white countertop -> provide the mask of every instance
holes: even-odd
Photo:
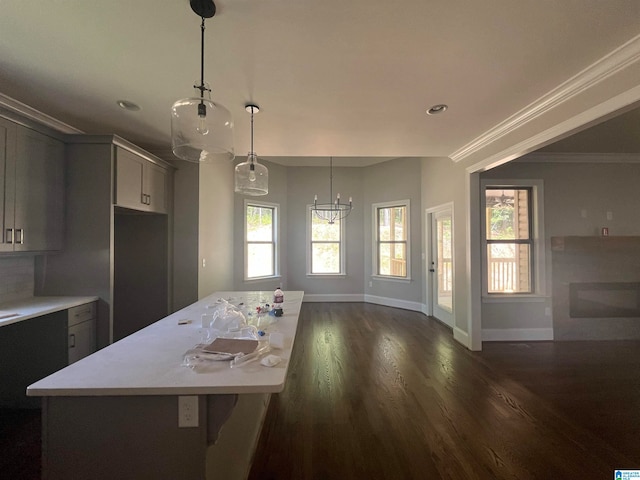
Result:
[[[202,330],[201,315],[207,312],[207,306],[214,304],[219,298],[232,299],[232,304],[242,301],[249,306],[258,305],[258,299],[271,303],[273,292],[217,292],[39,381],[28,387],[27,396],[126,396],[149,395],[185,395],[247,393],[275,393],[283,390],[294,340],[303,296],[302,291],[285,291],[284,315],[262,330],[268,333],[278,332],[284,335],[284,348],[270,352],[283,358],[276,367],[266,367],[255,361],[240,367],[230,368],[229,361],[216,362],[203,373],[181,365],[185,352],[199,343]],[[184,319],[191,320],[190,324],[178,325],[179,321]]]
[[[76,297],[58,296],[46,297],[31,297],[19,300],[0,304],[0,316],[11,314],[17,314],[0,319],[0,327],[63,310],[98,300],[98,297],[91,296],[87,297]]]

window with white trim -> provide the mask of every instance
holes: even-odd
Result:
[[[245,200],[245,275],[245,280],[272,277],[278,274],[277,236],[278,204],[273,204],[253,202]]]
[[[375,276],[403,279],[410,279],[410,226],[409,222],[410,214],[410,203],[408,199],[403,201],[373,204],[374,244],[374,253],[373,258],[374,262],[373,271]]]
[[[492,184],[488,180],[483,182],[483,210],[482,214],[484,227],[483,240],[484,245],[483,264],[485,284],[483,288],[484,294],[488,296],[504,295],[505,296],[543,294],[544,286],[544,242],[542,214],[542,181],[519,181],[501,184]]]
[[[313,211],[309,205],[307,214],[308,236],[308,266],[307,270],[309,275],[345,275],[345,268],[344,221],[337,219],[331,224],[326,220],[320,219]]]

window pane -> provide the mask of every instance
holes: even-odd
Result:
[[[273,249],[273,244],[247,244],[247,277],[250,278],[276,275],[275,274],[273,260],[274,260]]]
[[[530,245],[524,244],[507,243],[505,244],[493,244],[487,245],[488,269],[488,293],[531,293],[531,270]]]
[[[312,256],[311,273],[317,274],[320,273],[340,273],[340,250],[339,243],[332,243],[326,244],[312,244]]]
[[[406,207],[402,206],[400,207],[378,208],[378,239],[381,241],[386,241],[391,240],[402,241],[406,241]]]
[[[247,208],[246,216],[247,220],[247,241],[273,241],[273,208],[253,206],[249,205]]]
[[[529,215],[530,189],[488,189],[485,191],[486,199],[486,217],[487,239],[500,240],[529,239],[530,232]]]
[[[394,207],[392,210],[392,216],[393,224],[392,222],[393,239],[397,241],[402,241],[406,240],[406,207]]]
[[[405,277],[407,276],[406,269],[406,244],[402,243],[379,243],[378,270],[378,275],[387,275]]]
[[[312,211],[311,215],[312,219],[312,241],[340,241],[340,220],[335,220],[334,224],[330,224],[325,220],[319,219]]]
[[[437,242],[437,287],[436,303],[442,308],[452,313],[453,304],[452,301],[453,290],[452,245],[452,225],[451,216],[447,215],[436,218]]]

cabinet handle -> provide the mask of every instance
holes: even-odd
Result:
[[[10,244],[14,244],[14,229],[12,228],[7,228],[5,237],[6,239],[5,243]]]
[[[147,205],[151,205],[151,195],[147,195]]]
[[[22,229],[16,229],[16,243],[21,245],[24,244],[24,230]]]
[[[70,334],[69,337],[69,348],[74,348],[75,346],[75,334]]]

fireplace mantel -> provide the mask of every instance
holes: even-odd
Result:
[[[566,236],[551,237],[553,291],[553,319],[555,340],[611,340],[640,339],[640,317],[635,313],[640,310],[640,236]]]

